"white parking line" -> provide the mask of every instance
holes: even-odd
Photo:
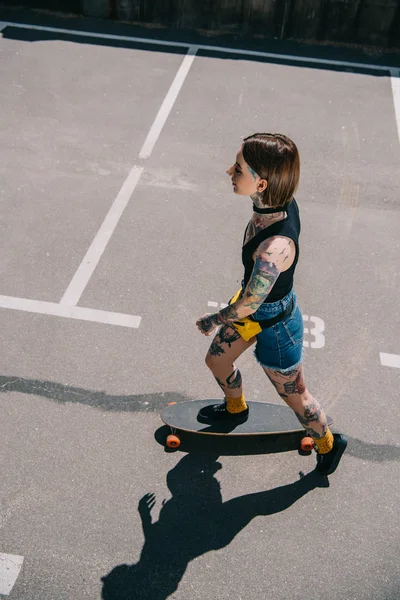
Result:
[[[9,595],[16,581],[22,567],[23,562],[24,558],[23,556],[0,553],[0,595]]]
[[[130,199],[135,188],[139,181],[143,171],[143,167],[134,166],[127,177],[93,241],[69,285],[60,302],[61,305],[72,306],[76,306],[106,247]]]
[[[62,298],[60,304],[0,295],[0,307],[37,313],[138,328],[142,317],[80,307],[76,306],[96,267],[124,211],[143,172],[143,168],[134,166],[129,174],[111,208]],[[0,22],[0,32],[8,26],[25,29],[37,30],[82,37],[117,40],[135,43],[187,48],[188,51],[161,106],[139,154],[142,159],[148,158],[153,150],[196,55],[199,50],[254,57],[278,59],[313,64],[341,66],[390,72],[397,126],[400,139],[400,89],[399,70],[386,66],[297,56],[206,45],[193,45],[181,42],[175,42],[130,36],[124,36],[89,32],[78,30],[32,25],[16,22]],[[315,341],[310,343],[312,348],[324,347],[323,322],[316,317],[309,317],[315,326],[310,332],[314,335]],[[221,303],[221,308],[227,305]]]
[[[208,306],[211,307],[216,308],[220,307],[222,309],[228,307],[228,304],[226,303],[220,303],[213,301],[208,301]]]
[[[391,69],[391,82],[393,98],[398,135],[400,140],[400,69]]]
[[[384,353],[380,353],[380,360],[382,365],[385,366],[397,368],[400,368],[400,355],[390,354]]]
[[[303,315],[303,320],[304,324],[309,322],[313,323],[314,326],[310,328],[305,326],[304,327],[304,336],[312,335],[314,339],[310,342],[304,339],[303,346],[306,348],[310,347],[316,349],[322,349],[325,345],[325,337],[324,333],[325,329],[325,323],[321,318],[314,316]]]
[[[143,167],[134,166],[128,176],[104,221],[62,298],[59,304],[69,306],[76,306],[98,263],[138,183],[143,172]],[[176,75],[152,125],[138,157],[144,159],[149,157],[159,137],[192,64],[197,51],[196,47],[190,47]]]
[[[12,309],[22,311],[34,313],[87,321],[133,328],[138,328],[141,321],[141,317],[122,313],[109,312],[100,310],[73,306],[68,306],[54,303],[0,295],[0,308]]]
[[[180,67],[162,104],[139,154],[139,158],[146,159],[150,156],[157,141],[184,82],[196,55],[198,49],[194,46],[191,46]]]

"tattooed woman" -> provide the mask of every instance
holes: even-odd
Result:
[[[215,314],[202,316],[197,322],[198,329],[207,336],[219,328],[206,357],[206,363],[224,393],[224,403],[208,406],[200,411],[199,418],[208,423],[218,420],[243,423],[248,417],[249,409],[243,393],[241,374],[233,362],[246,350],[255,344],[255,356],[279,395],[293,410],[301,423],[314,440],[317,451],[317,471],[326,476],[334,472],[347,445],[345,436],[330,432],[325,414],[318,402],[307,389],[302,365],[303,321],[293,288],[293,278],[299,255],[300,216],[298,206],[293,196],[298,185],[300,173],[300,161],[297,147],[291,139],[281,134],[257,133],[246,138],[237,154],[235,164],[227,170],[235,194],[250,197],[253,204],[253,212],[244,235],[242,254],[244,273],[241,289],[226,308]]]

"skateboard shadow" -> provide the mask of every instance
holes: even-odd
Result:
[[[219,482],[213,475],[223,466],[217,461],[218,455],[210,453],[188,454],[167,474],[167,484],[173,498],[163,503],[158,521],[152,522],[151,511],[155,503],[154,494],[147,494],[140,500],[138,508],[141,518],[145,540],[139,561],[135,564],[120,564],[102,579],[103,585],[102,600],[165,600],[176,591],[190,561],[208,552],[225,548],[256,516],[268,516],[285,510],[306,494],[317,487],[329,487],[328,479],[312,472],[291,484],[266,491],[245,495],[223,502]]]
[[[114,395],[100,391],[77,387],[51,381],[30,379],[16,376],[0,375],[0,394],[14,392],[28,395],[41,396],[58,404],[80,404],[92,407],[98,410],[110,412],[133,412],[147,413],[160,412],[170,401],[181,402],[193,399],[185,395],[175,392],[163,392],[148,394]],[[220,455],[227,454],[233,455],[278,452],[297,449],[299,438],[298,434],[286,434],[282,436],[267,436],[245,439],[223,439],[219,441],[215,436],[201,436],[197,434],[182,435],[182,444],[180,449],[187,452],[210,451],[216,452]],[[345,455],[375,462],[400,461],[400,446],[388,444],[377,444],[354,438],[346,434],[349,442]],[[156,431],[155,439],[164,447],[166,434],[170,429],[161,427]]]
[[[154,438],[163,447],[166,452],[181,452],[186,453],[209,452],[217,453],[220,456],[271,454],[298,450],[301,437],[301,433],[286,433],[282,435],[277,434],[261,435],[235,436],[229,435],[214,436],[180,431],[179,434],[181,444],[178,449],[170,449],[165,446],[166,439],[171,429],[167,426],[162,426],[155,431]]]

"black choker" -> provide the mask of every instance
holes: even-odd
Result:
[[[286,210],[286,206],[280,207],[275,207],[261,208],[257,207],[253,202],[253,211],[260,214],[269,214],[278,213]]]

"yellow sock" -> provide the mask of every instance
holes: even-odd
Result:
[[[323,437],[318,439],[314,438],[313,439],[315,444],[317,448],[317,452],[320,454],[326,454],[332,449],[334,441],[334,438],[332,433],[329,428],[327,432]]]
[[[240,398],[230,398],[226,397],[227,408],[228,412],[234,414],[239,413],[247,409],[247,403],[246,403],[244,395],[242,394]]]

